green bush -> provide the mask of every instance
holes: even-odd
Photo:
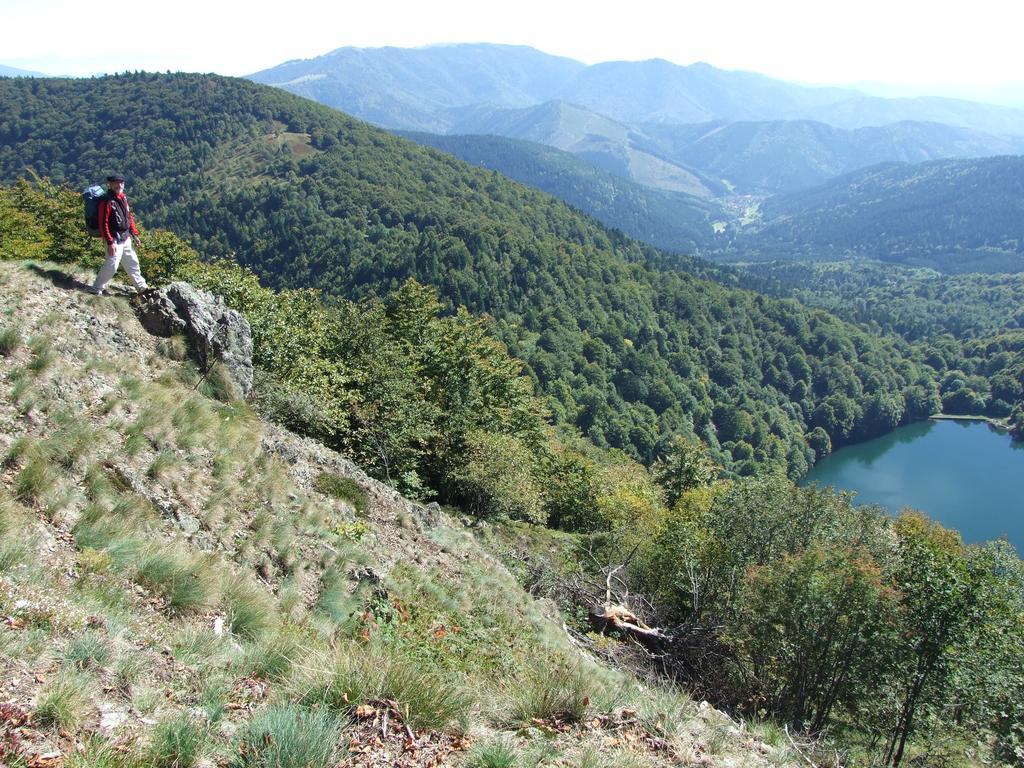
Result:
[[[352,503],[357,515],[365,515],[368,509],[368,495],[365,489],[353,479],[331,472],[321,472],[314,481],[314,488],[319,492],[332,498]]]

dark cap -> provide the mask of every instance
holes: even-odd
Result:
[[[124,182],[125,180],[124,175],[114,173],[106,177],[106,182]]]

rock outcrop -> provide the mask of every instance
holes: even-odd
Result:
[[[197,289],[185,282],[175,282],[162,289],[139,295],[135,307],[141,323],[151,334],[164,337],[180,334],[185,336],[191,352],[204,372],[217,362],[221,363],[230,374],[243,397],[251,392],[253,384],[252,337],[249,322],[238,312],[228,308],[221,297]]]

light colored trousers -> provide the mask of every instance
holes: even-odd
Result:
[[[141,272],[138,258],[133,246],[133,242],[130,237],[123,242],[114,244],[113,255],[107,257],[99,271],[93,286],[94,290],[98,292],[103,290],[112,279],[120,263],[137,289],[145,289],[147,284]]]

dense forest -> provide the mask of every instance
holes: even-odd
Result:
[[[9,181],[32,173],[81,186],[116,167],[130,177],[129,192],[143,221],[182,233],[205,257],[233,256],[272,287],[318,287],[330,296],[354,299],[385,295],[412,278],[436,288],[448,313],[460,306],[494,317],[494,332],[521,361],[559,423],[574,425],[598,446],[620,448],[648,465],[665,452],[679,434],[699,437],[728,472],[748,475],[773,466],[799,477],[821,453],[933,413],[941,406],[938,376],[920,351],[900,339],[871,335],[824,312],[696,278],[687,260],[669,256],[608,229],[548,196],[396,137],[289,94],[247,82],[211,76],[137,74],[91,80],[0,80],[0,176]]]
[[[667,250],[691,253],[714,243],[716,222],[724,226],[726,215],[714,202],[683,193],[655,189],[638,184],[587,163],[567,152],[533,142],[490,135],[443,135],[419,133],[400,133],[405,137],[451,154],[471,164],[482,166],[559,198],[602,222],[606,226],[620,230],[631,237]]]
[[[950,275],[923,268],[911,268],[865,260],[835,262],[803,263],[781,262],[748,264],[740,282],[780,297],[794,297],[807,305],[820,307],[876,333],[897,334],[923,352],[926,362],[939,373],[943,408],[949,413],[980,414],[1009,418],[1019,432],[1024,426],[1024,277],[1020,273]]]

